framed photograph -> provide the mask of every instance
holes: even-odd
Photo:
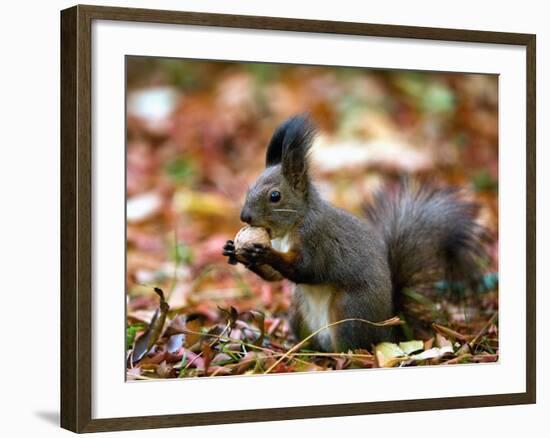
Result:
[[[61,12],[61,426],[76,433],[535,403],[535,35],[511,33],[88,6],[76,6]]]

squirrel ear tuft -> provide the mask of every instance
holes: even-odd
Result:
[[[315,126],[307,115],[298,115],[287,120],[282,126],[285,126],[284,134],[282,156],[282,171],[285,178],[294,188],[300,191],[305,192],[309,183],[307,154],[312,145],[316,130]]]
[[[311,121],[307,115],[297,115],[286,120],[277,127],[268,145],[266,156],[266,167],[275,166],[281,164],[284,150],[287,145],[293,143],[304,143],[306,153],[315,134],[315,128]]]
[[[283,143],[288,122],[288,120],[278,126],[275,131],[268,145],[266,156],[266,167],[271,167],[280,164],[282,160],[283,147]]]

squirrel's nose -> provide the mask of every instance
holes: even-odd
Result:
[[[252,221],[252,216],[250,212],[247,208],[243,208],[243,209],[241,212],[240,217],[241,221],[250,224]]]

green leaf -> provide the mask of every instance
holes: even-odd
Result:
[[[425,110],[434,113],[444,113],[453,111],[455,106],[455,100],[454,95],[450,89],[441,84],[433,84],[426,89],[422,96],[422,105]]]
[[[145,329],[145,324],[141,323],[137,323],[129,326],[126,329],[126,347],[127,349],[131,348],[131,347],[134,342],[137,332],[142,331]]]
[[[194,256],[191,247],[183,243],[179,242],[177,244],[173,245],[170,252],[171,258],[176,264],[184,263],[187,264],[191,264],[193,260]]]
[[[189,183],[193,177],[195,173],[194,167],[191,161],[186,159],[179,157],[168,162],[165,166],[165,171],[169,178],[178,183]]]
[[[411,340],[413,341],[401,342],[399,344],[399,348],[407,355],[417,351],[423,350],[424,346],[424,345],[423,341],[419,340]]]
[[[375,346],[375,351],[374,351],[377,362],[380,367],[392,367],[401,362],[401,358],[406,357],[405,353],[397,344],[388,342],[383,342]]]
[[[498,188],[498,181],[494,178],[491,175],[485,168],[472,177],[472,183],[476,191],[496,191]]]

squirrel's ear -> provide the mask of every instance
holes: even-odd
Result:
[[[282,159],[283,147],[283,143],[287,126],[288,120],[277,127],[269,143],[266,154],[266,167],[274,166],[281,163]]]
[[[305,193],[309,181],[308,172],[308,164],[307,155],[313,141],[316,131],[315,127],[309,118],[303,115],[299,115],[289,119],[281,126],[285,126],[282,153],[282,172],[286,180],[296,189]]]

